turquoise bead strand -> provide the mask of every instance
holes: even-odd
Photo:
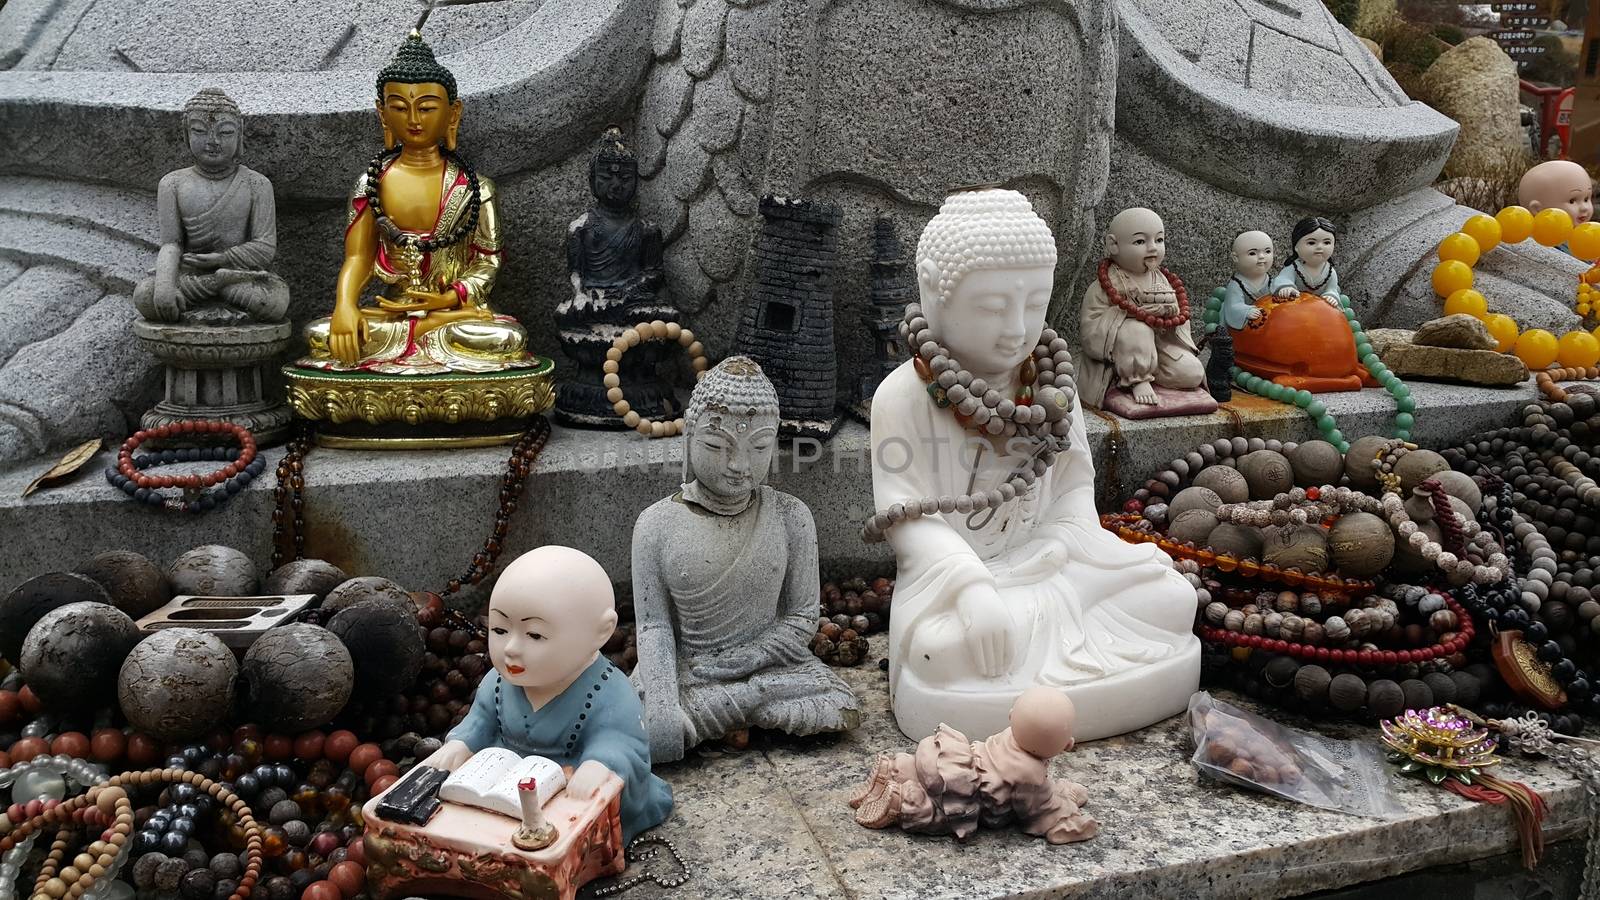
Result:
[[[1347,296],[1341,296],[1340,307],[1348,323],[1355,341],[1357,359],[1395,400],[1394,435],[1397,439],[1409,441],[1414,427],[1415,402],[1408,387],[1381,361],[1355,315]],[[1323,438],[1343,452],[1349,451],[1349,444],[1333,416],[1311,392],[1287,387],[1242,370],[1236,366],[1232,370],[1233,381],[1239,388],[1270,399],[1297,406],[1311,416]],[[1220,313],[1223,291],[1219,287],[1208,299],[1203,316],[1206,332],[1211,333],[1221,326]]]

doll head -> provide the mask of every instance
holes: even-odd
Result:
[[[1538,164],[1525,173],[1519,184],[1518,197],[1520,205],[1535,213],[1548,208],[1560,208],[1569,213],[1575,225],[1590,221],[1593,216],[1593,181],[1582,165],[1569,160],[1552,160]]]
[[[1031,755],[1044,761],[1072,748],[1074,743],[1072,735],[1075,723],[1075,709],[1071,700],[1059,690],[1043,686],[1036,686],[1023,692],[1014,703],[1010,712],[1011,731],[1018,746]]]
[[[487,618],[489,659],[505,681],[520,687],[540,689],[562,689],[591,665],[617,623],[611,579],[595,560],[578,550],[559,546],[544,546],[524,554],[508,565],[493,588]]]

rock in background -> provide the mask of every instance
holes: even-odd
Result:
[[[1446,166],[1446,174],[1481,177],[1485,173],[1516,164],[1528,155],[1527,137],[1521,126],[1518,71],[1516,64],[1495,42],[1485,37],[1472,37],[1442,54],[1420,78],[1418,98],[1459,123],[1462,129]]]

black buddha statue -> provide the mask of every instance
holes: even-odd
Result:
[[[677,310],[661,300],[663,237],[658,225],[640,218],[635,207],[638,184],[637,159],[615,127],[605,132],[590,163],[590,187],[596,203],[569,226],[568,260],[574,295],[557,306],[555,316],[564,352],[575,364],[570,377],[559,385],[556,413],[569,424],[624,428],[604,385],[602,368],[607,350],[622,332],[641,321],[678,321]],[[647,419],[678,415],[679,407],[670,386],[657,373],[664,349],[648,344],[626,354],[620,375],[631,408]]]

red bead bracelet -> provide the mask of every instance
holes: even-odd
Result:
[[[136,432],[121,445],[117,462],[118,471],[136,486],[152,490],[174,487],[196,490],[213,486],[236,476],[254,461],[257,451],[255,440],[249,430],[234,423],[219,421],[188,420]],[[199,436],[208,434],[229,435],[239,444],[241,452],[238,459],[209,474],[193,474],[166,476],[156,476],[143,473],[134,465],[133,452],[148,440],[160,440],[181,436]]]

